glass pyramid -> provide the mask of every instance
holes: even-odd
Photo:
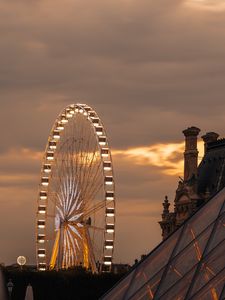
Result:
[[[131,270],[131,272],[106,294],[101,298],[105,300],[145,300],[149,299],[158,300],[220,300],[225,299],[225,187],[210,199],[207,203],[188,219],[173,233],[157,247],[143,260]]]

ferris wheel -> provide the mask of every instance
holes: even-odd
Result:
[[[42,164],[37,207],[36,242],[37,268],[43,271],[49,269],[64,269],[76,266],[82,266],[94,272],[110,271],[111,269],[114,246],[115,232],[115,207],[113,170],[111,154],[104,126],[97,114],[91,107],[85,104],[74,104],[66,107],[58,117],[55,122],[49,136]]]

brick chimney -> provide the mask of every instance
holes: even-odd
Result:
[[[208,143],[217,141],[217,140],[219,136],[220,135],[214,132],[210,132],[206,133],[206,134],[202,136],[202,138],[204,142],[204,149],[205,153],[206,153],[208,149],[207,150]]]
[[[198,135],[200,131],[200,129],[196,127],[189,127],[183,131],[183,133],[185,137],[185,143],[184,162],[184,181],[186,181],[190,179],[193,175],[197,176],[198,157],[197,140]]]

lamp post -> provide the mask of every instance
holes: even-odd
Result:
[[[13,281],[12,283],[12,279],[9,279],[9,283],[8,281],[7,286],[9,295],[9,299],[11,300],[12,291],[14,286]]]

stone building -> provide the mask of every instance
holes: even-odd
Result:
[[[183,131],[185,138],[184,165],[184,178],[179,181],[174,200],[174,211],[170,212],[170,203],[166,195],[163,205],[162,219],[159,223],[162,230],[162,237],[164,239],[174,231],[178,227],[212,196],[225,186],[225,139],[218,139],[219,135],[214,132],[209,132],[202,136],[204,143],[204,155],[199,165],[198,164],[198,156],[197,141],[200,129],[196,127],[190,127]]]

